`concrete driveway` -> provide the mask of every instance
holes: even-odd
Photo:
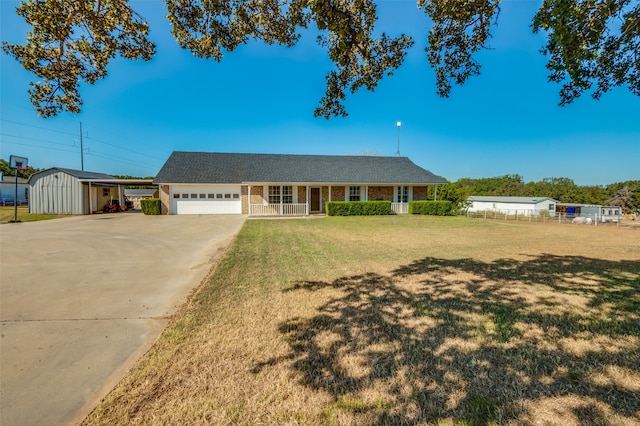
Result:
[[[1,426],[54,425],[70,424],[80,422],[126,373],[133,364],[157,339],[168,323],[168,319],[199,284],[242,226],[246,216],[147,216],[132,212],[67,218],[37,222],[0,225],[0,422]]]

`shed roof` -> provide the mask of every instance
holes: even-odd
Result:
[[[266,154],[220,153],[202,152],[173,152],[154,180],[154,184],[165,183],[265,183],[339,183],[396,184],[400,183],[413,184],[444,184],[446,180],[416,165],[408,157],[346,156]]]
[[[70,175],[80,180],[114,180],[118,179],[113,176],[101,173],[86,171],[63,168],[58,167],[55,167],[40,171],[33,174],[29,177],[29,183],[31,183],[32,179],[46,173],[49,173],[53,171],[60,171]]]
[[[74,177],[84,183],[97,183],[108,186],[121,185],[150,185],[153,183],[153,179],[132,178],[124,179],[120,179],[110,175],[102,173],[55,167],[32,174],[29,178],[28,183],[31,183],[32,178],[48,173],[58,171],[65,173]]]
[[[527,197],[505,196],[469,196],[468,199],[470,201],[487,202],[517,203],[522,204],[536,204],[545,201],[559,202],[558,201],[549,197]]]

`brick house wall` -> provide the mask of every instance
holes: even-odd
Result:
[[[428,187],[424,186],[425,187],[413,187],[413,200],[428,200]]]
[[[169,185],[160,185],[159,190],[159,197],[161,205],[161,214],[166,215],[170,214],[170,208],[171,204],[170,195],[170,189]]]
[[[331,189],[331,201],[344,201],[345,199],[345,188],[342,186],[332,186]],[[328,202],[328,197],[327,200]]]
[[[247,185],[243,185],[242,187],[241,185],[241,210],[242,214],[248,214],[249,212],[249,206],[248,191],[249,187]]]
[[[368,186],[368,199],[372,201],[380,200],[389,201],[393,201],[394,187],[384,186],[386,187],[376,186]]]
[[[306,195],[306,187],[304,186],[298,186],[297,189],[297,202],[300,203],[306,203],[307,200]]]

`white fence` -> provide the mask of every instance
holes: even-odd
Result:
[[[580,215],[568,214],[559,214],[552,216],[545,212],[541,214],[537,211],[531,210],[486,210],[482,211],[469,211],[466,213],[467,217],[489,219],[522,221],[535,222],[550,222],[599,225],[597,223],[620,223],[621,217],[612,218],[607,216],[600,216],[596,214],[584,214]]]
[[[307,203],[293,203],[291,204],[270,204],[266,205],[262,204],[251,204],[249,214],[252,216],[301,216],[308,215]]]
[[[408,203],[392,203],[391,207],[393,212],[397,214],[408,214]]]

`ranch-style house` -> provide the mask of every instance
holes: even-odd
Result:
[[[260,154],[194,152],[173,152],[152,182],[158,185],[162,214],[244,214],[252,216],[299,216],[325,212],[325,202],[340,201],[386,200],[392,202],[392,209],[397,213],[406,213],[409,200],[426,200],[430,193],[437,198],[437,186],[446,183],[445,179],[418,166],[405,157],[306,155]]]

